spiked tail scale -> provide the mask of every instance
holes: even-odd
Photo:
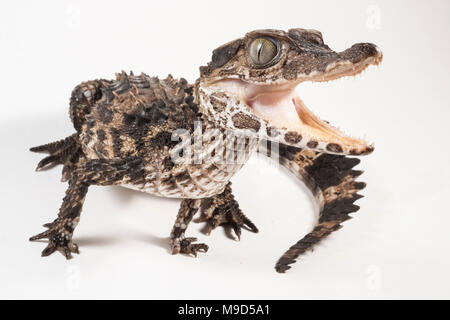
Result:
[[[59,164],[64,164],[63,170],[62,181],[67,181],[70,177],[71,168],[75,164],[79,157],[81,150],[80,144],[76,133],[61,140],[38,146],[30,148],[30,151],[35,152],[39,152],[48,153],[49,155],[41,160],[36,167],[36,171],[38,171],[49,168]]]
[[[352,218],[349,214],[359,210],[359,207],[353,203],[364,196],[356,193],[367,185],[363,182],[357,182],[355,179],[364,172],[352,169],[361,161],[359,159],[336,155],[322,153],[283,145],[279,145],[279,154],[280,164],[287,168],[306,184],[312,192],[320,204],[319,217],[318,221],[313,230],[288,249],[277,262],[275,268],[277,272],[282,273],[291,268],[291,264],[295,263],[298,257],[310,249],[333,232],[338,230],[342,227],[341,223]],[[263,154],[270,155],[270,142],[266,150],[260,150]]]

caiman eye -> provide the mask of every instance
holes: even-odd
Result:
[[[255,65],[260,66],[264,65],[272,61],[276,56],[278,51],[278,47],[275,39],[264,37],[260,37],[262,38],[257,38],[252,41],[249,46],[248,52],[250,57],[252,61]]]

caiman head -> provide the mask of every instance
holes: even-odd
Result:
[[[342,52],[335,52],[324,43],[321,32],[314,30],[292,29],[287,32],[276,30],[259,30],[248,33],[244,37],[228,43],[214,50],[211,62],[206,66],[200,67],[201,76],[197,83],[197,99],[204,115],[229,130],[253,132],[261,138],[289,145],[328,153],[358,155],[369,154],[374,150],[373,145],[363,140],[351,137],[316,116],[306,107],[298,96],[295,89],[303,81],[321,82],[359,74],[368,66],[380,64],[383,55],[375,44],[359,43]]]

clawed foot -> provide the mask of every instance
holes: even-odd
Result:
[[[239,240],[241,235],[241,229],[243,228],[255,233],[259,232],[258,231],[257,227],[247,218],[239,208],[236,203],[226,203],[222,205],[215,206],[211,203],[206,207],[202,207],[202,211],[201,216],[194,222],[206,222],[206,234],[210,234],[212,230],[213,230],[219,226],[227,227],[231,227]]]
[[[30,238],[29,241],[35,241],[46,238],[48,239],[48,244],[46,248],[42,251],[42,256],[48,256],[57,251],[58,251],[62,254],[68,259],[72,258],[72,253],[76,253],[79,254],[78,245],[72,242],[72,234],[68,230],[64,229],[61,225],[56,222],[43,225],[50,229]]]
[[[208,247],[206,244],[202,243],[192,243],[198,240],[197,239],[197,238],[192,237],[188,237],[188,238],[181,239],[179,240],[175,240],[172,245],[172,254],[175,254],[182,253],[190,255],[192,254],[193,256],[197,257],[197,252],[206,252],[208,251]]]

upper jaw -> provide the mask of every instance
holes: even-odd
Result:
[[[370,65],[379,65],[383,59],[382,51],[375,45],[371,43],[358,43],[341,52],[335,52],[328,48],[321,48],[322,52],[316,49],[309,51],[297,48],[300,52],[291,48],[281,66],[274,66],[274,70],[270,72],[276,73],[276,77],[259,77],[258,73],[256,77],[248,76],[241,79],[250,83],[257,84],[297,84],[301,82],[308,81],[316,82],[329,81],[348,76],[354,76],[362,72]]]
[[[360,43],[354,45],[350,48],[338,54],[337,58],[328,63],[323,71],[324,72],[317,72],[309,76],[307,80],[317,82],[334,80],[343,77],[354,76],[361,73],[363,71],[370,65],[378,65],[382,62],[383,56],[381,50],[376,45],[369,43]]]

